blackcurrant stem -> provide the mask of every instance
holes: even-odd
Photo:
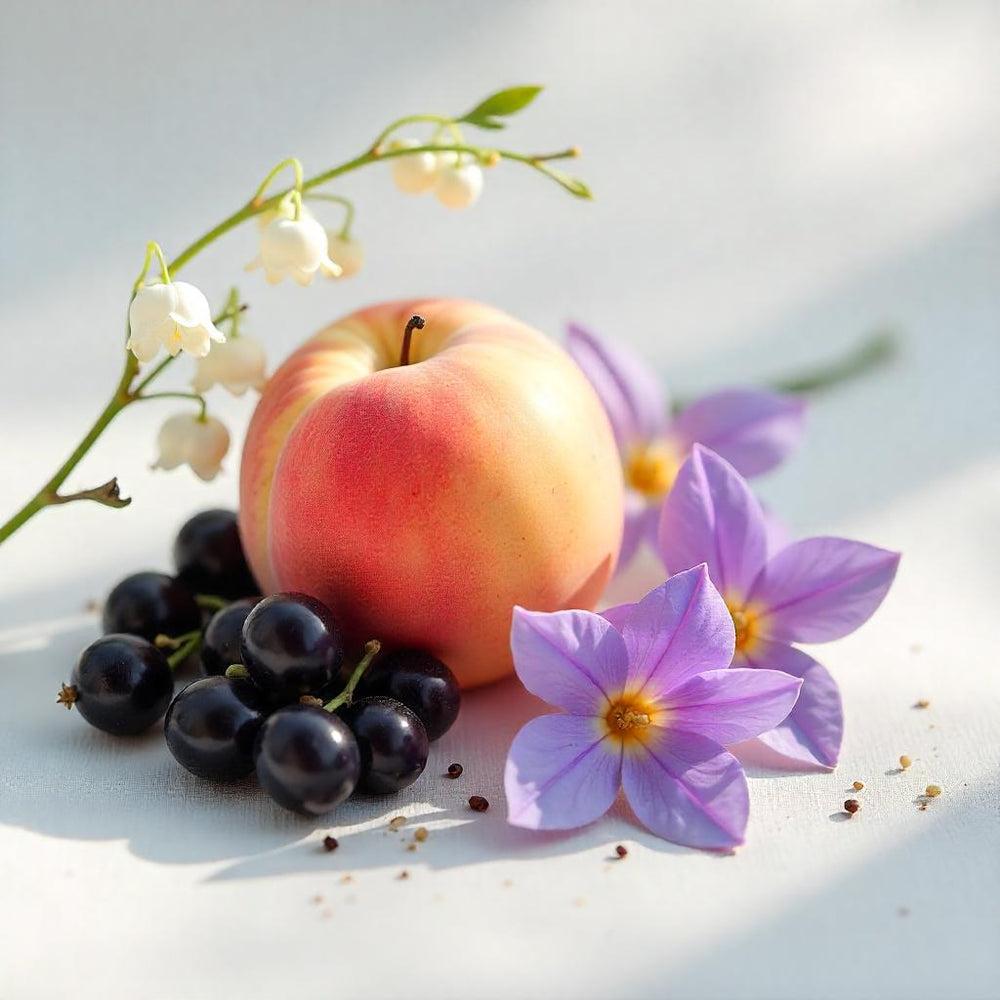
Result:
[[[399,366],[405,366],[409,364],[410,347],[412,334],[414,329],[423,329],[425,325],[425,321],[420,315],[413,315],[405,327],[400,357]]]
[[[326,711],[331,713],[343,705],[349,705],[353,698],[353,693],[365,672],[382,648],[378,640],[371,640],[366,643],[364,655],[351,675],[343,691],[323,706]]]
[[[188,633],[181,645],[168,658],[167,662],[171,669],[175,669],[185,661],[192,653],[196,652],[200,649],[202,638],[201,630],[193,633]]]
[[[176,650],[181,646],[189,642],[192,638],[201,634],[200,630],[193,630],[173,637],[165,634],[158,634],[154,640],[154,645],[161,649],[169,649]]]
[[[224,598],[216,595],[211,595],[197,594],[195,597],[196,602],[200,608],[204,610],[215,611],[228,607],[231,602]]]
[[[249,679],[249,673],[246,667],[242,664],[233,664],[228,666],[225,672],[225,677],[229,679]]]

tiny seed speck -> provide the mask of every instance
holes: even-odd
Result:
[[[849,799],[844,802],[844,809],[847,813],[852,815],[858,812],[861,807],[857,799]]]
[[[921,698],[916,702],[914,707],[921,709],[925,709],[929,707],[930,703],[929,699]]]
[[[623,845],[620,844],[615,847],[615,853],[619,859],[624,859],[628,854],[627,848]]]
[[[907,755],[904,754],[899,757],[899,764],[901,768],[906,769],[910,767],[912,763],[911,758]]]
[[[461,776],[463,772],[463,766],[459,763],[451,763],[447,769],[447,776],[450,778],[455,779]]]
[[[468,803],[472,810],[478,812],[484,812],[488,810],[489,806],[488,800],[482,796],[478,795],[474,795],[469,798]]]
[[[337,849],[339,845],[337,839],[332,836],[328,835],[324,837],[322,843],[323,849],[327,852],[331,852]]]
[[[935,784],[931,784],[926,787],[925,792],[925,796],[932,798],[938,797],[942,794],[942,790],[941,786]]]
[[[860,791],[864,788],[864,784],[860,781],[854,781],[852,786],[856,791]]]
[[[424,827],[418,827],[414,832],[414,840],[418,842],[423,842],[427,840],[428,836],[428,830]]]
[[[406,818],[403,816],[396,816],[389,821],[389,829],[395,832],[402,828],[406,823]]]

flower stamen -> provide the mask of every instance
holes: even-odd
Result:
[[[675,455],[662,444],[652,444],[631,450],[626,460],[624,469],[626,484],[651,501],[659,500],[668,493],[676,477],[679,467]]]

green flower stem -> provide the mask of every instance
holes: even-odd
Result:
[[[133,286],[133,297],[145,282],[153,256],[157,257],[160,267],[162,284],[170,284],[171,280],[168,267],[161,248],[154,240],[147,244],[143,266]]]
[[[352,200],[343,196],[327,193],[319,192],[308,196],[308,200],[313,201],[319,201],[339,204],[343,206],[345,210],[345,215],[343,224],[339,233],[340,237],[344,239],[349,239],[351,228],[353,224],[355,213],[355,206]]]
[[[281,200],[294,190],[301,195],[333,180],[376,162],[421,152],[446,152],[467,153],[490,165],[501,159],[522,163],[539,171],[578,197],[589,198],[591,193],[581,182],[549,167],[547,161],[575,157],[579,152],[574,148],[550,154],[530,155],[489,147],[434,142],[411,148],[382,150],[381,145],[392,132],[406,124],[422,122],[451,124],[454,119],[437,115],[416,115],[399,119],[390,125],[365,152],[337,166],[304,180],[297,166],[295,186],[264,199],[263,194],[280,169],[299,162],[291,159],[284,161],[271,172],[251,200],[194,241],[171,261],[166,261],[156,243],[147,246],[144,268],[136,287],[141,286],[153,256],[158,257],[165,282],[204,249],[246,220],[279,206]],[[98,489],[63,495],[58,490],[108,426],[121,411],[141,398],[151,398],[143,392],[175,359],[169,357],[160,362],[133,387],[140,368],[134,355],[127,351],[122,374],[109,401],[71,454],[55,473],[10,519],[0,526],[0,545],[45,507],[81,499],[93,499],[111,506],[124,506],[128,501],[117,496],[117,483],[114,497],[100,498]]]
[[[899,351],[899,336],[892,330],[884,329],[875,331],[853,349],[831,363],[797,375],[774,380],[771,384],[774,389],[785,392],[799,394],[813,394],[827,390],[885,365],[894,359]]]
[[[256,202],[262,200],[264,194],[276,176],[285,168],[289,166],[293,167],[295,179],[293,187],[294,190],[301,190],[302,184],[303,172],[301,162],[296,158],[289,158],[282,161],[271,170],[260,185],[251,201]]]
[[[352,673],[343,691],[324,705],[324,710],[331,713],[340,707],[351,703],[355,689],[366,671],[380,651],[381,646],[378,640],[371,640],[366,643],[364,650],[364,655]]]
[[[378,151],[389,137],[397,130],[410,124],[425,124],[429,123],[444,126],[450,125],[454,121],[450,116],[431,114],[419,114],[402,117],[393,122],[382,131],[371,146],[371,151]]]
[[[195,393],[191,393],[180,391],[164,391],[166,392],[148,393],[135,396],[133,402],[174,398],[191,400],[197,402],[200,406],[198,420],[205,421],[207,414],[207,404],[203,395]]]

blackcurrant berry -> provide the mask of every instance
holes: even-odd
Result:
[[[133,735],[146,730],[163,715],[173,695],[173,675],[166,656],[148,641],[134,635],[112,634],[98,639],[83,650],[74,667],[71,678],[72,702],[86,721],[96,728],[115,735]]]
[[[361,682],[360,689],[364,696],[377,695],[389,697],[403,703],[414,712],[423,724],[429,740],[438,740],[452,725],[458,716],[461,698],[458,682],[451,670],[442,662],[428,653],[420,650],[399,650],[387,654],[368,671]]]
[[[254,682],[274,704],[288,703],[305,694],[314,694],[322,690],[336,678],[343,660],[343,644],[340,629],[328,608],[319,601],[302,594],[284,593],[265,598],[250,612],[243,626],[240,657]]]
[[[241,663],[241,642],[243,625],[250,612],[259,602],[259,598],[253,597],[236,601],[215,613],[210,620],[204,631],[200,654],[205,674],[209,676],[224,674],[229,665]]]
[[[429,743],[425,729],[417,716],[401,702],[386,697],[373,697],[362,699],[340,709],[339,713],[354,734],[361,754],[361,772],[358,789],[373,794],[386,794],[400,791],[416,781],[426,766],[429,750]]]
[[[165,574],[153,572],[141,572],[126,577],[115,586],[107,598],[103,611],[103,628],[105,633],[126,633],[153,640],[159,635],[177,636],[200,629],[201,613],[191,593],[177,580]]]
[[[308,815],[320,815],[330,811],[349,797],[357,785],[361,767],[358,744],[350,730],[342,720],[321,708],[296,704],[279,710],[265,720],[259,732],[254,750],[256,775],[261,786],[280,806]]]
[[[198,680],[186,686],[171,702],[166,715],[164,727],[167,745],[176,760],[191,773],[202,778],[219,781],[235,780],[250,773],[254,769],[253,750],[258,732],[264,720],[264,704],[260,694],[248,680],[212,676]]]
[[[194,592],[236,598],[253,595],[260,592],[248,566],[240,538],[236,512],[222,509],[211,509],[196,514],[181,527],[174,543],[173,552],[178,578]]]

